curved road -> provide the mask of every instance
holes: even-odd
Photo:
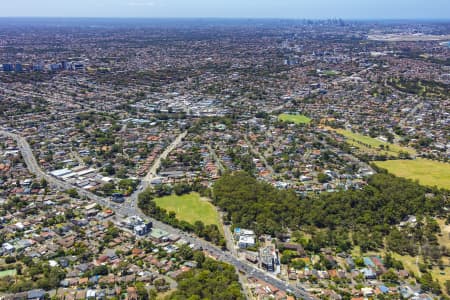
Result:
[[[302,288],[298,288],[283,281],[275,277],[271,274],[257,268],[246,261],[238,259],[229,252],[223,250],[199,238],[144,215],[136,206],[122,206],[111,202],[107,199],[96,195],[81,188],[74,186],[45,173],[39,166],[26,139],[19,135],[8,131],[0,130],[0,135],[6,136],[15,140],[17,144],[30,173],[34,174],[39,178],[45,178],[49,184],[62,191],[69,189],[76,189],[79,195],[90,199],[101,205],[109,208],[122,217],[133,215],[139,216],[145,220],[153,222],[153,225],[169,233],[179,235],[188,242],[197,246],[200,246],[220,260],[233,265],[239,270],[246,273],[248,276],[252,276],[260,279],[282,290],[293,294],[300,299],[313,300],[318,299],[308,293]],[[183,137],[183,133],[164,151],[160,158],[166,153],[167,157],[170,148],[173,150]],[[148,174],[145,179],[150,178],[152,175]]]

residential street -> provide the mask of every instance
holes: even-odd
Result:
[[[239,270],[250,276],[258,278],[284,291],[291,292],[300,298],[309,300],[316,299],[303,290],[288,284],[272,276],[272,274],[265,272],[245,261],[240,260],[227,251],[222,250],[211,244],[190,234],[185,233],[166,224],[145,216],[136,206],[125,206],[113,204],[107,199],[98,196],[81,188],[73,186],[45,173],[38,165],[31,148],[27,141],[19,135],[11,132],[0,130],[0,135],[11,137],[16,141],[29,170],[39,178],[44,178],[53,186],[62,191],[70,189],[76,189],[79,195],[90,199],[103,206],[108,207],[114,211],[118,216],[123,217],[134,215],[140,216],[142,218],[153,222],[153,226],[159,228],[172,234],[177,234],[190,243],[201,247],[220,260],[233,265]],[[171,151],[183,137],[183,133],[162,153],[158,160],[159,161]],[[154,164],[145,180],[151,179],[156,173],[157,168]]]

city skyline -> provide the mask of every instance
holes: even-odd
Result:
[[[376,1],[369,0],[365,1],[349,0],[338,1],[324,0],[310,1],[280,0],[253,0],[239,1],[235,0],[216,2],[201,0],[186,1],[178,0],[98,0],[93,3],[87,0],[68,1],[46,0],[39,1],[27,0],[18,0],[0,5],[0,17],[89,17],[112,18],[254,18],[321,19],[335,18],[350,19],[449,19],[448,13],[450,9],[450,2],[443,0],[426,1],[422,0]]]

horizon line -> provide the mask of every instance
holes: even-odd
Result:
[[[354,21],[450,21],[450,18],[429,18],[425,17],[403,18],[354,18],[332,17],[321,18],[309,17],[249,17],[209,16],[172,17],[170,16],[152,17],[138,17],[128,16],[124,17],[120,16],[0,16],[0,19],[101,19],[138,20],[203,20],[211,19],[214,20],[277,20],[300,21],[308,20],[321,21],[333,20]]]

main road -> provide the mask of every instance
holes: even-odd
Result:
[[[158,156],[149,169],[146,175],[142,180],[138,188],[127,200],[124,205],[134,209],[139,210],[137,206],[137,202],[138,196],[142,190],[146,189],[157,176],[158,169],[160,168],[162,160],[167,158],[167,157],[172,151],[178,147],[186,136],[188,132],[184,131],[176,137],[174,141]]]
[[[229,252],[225,251],[206,241],[177,229],[147,216],[135,205],[125,206],[115,204],[105,198],[101,197],[81,188],[72,185],[48,174],[43,171],[38,164],[26,139],[18,134],[8,131],[0,130],[0,135],[6,136],[15,140],[29,171],[38,178],[43,178],[52,186],[62,191],[73,189],[77,190],[78,194],[112,210],[120,217],[135,215],[139,216],[145,220],[151,221],[155,227],[159,228],[171,234],[176,234],[180,236],[188,242],[202,248],[220,260],[233,265],[241,272],[264,281],[274,286],[279,289],[293,294],[300,299],[313,300],[318,299],[308,293],[302,288],[291,285],[258,268],[246,261],[238,259]],[[183,133],[163,152],[160,158],[167,156],[170,151],[175,148],[184,137],[186,133]],[[156,175],[157,168],[151,168],[150,173],[155,170],[155,172],[145,177],[145,181]]]

